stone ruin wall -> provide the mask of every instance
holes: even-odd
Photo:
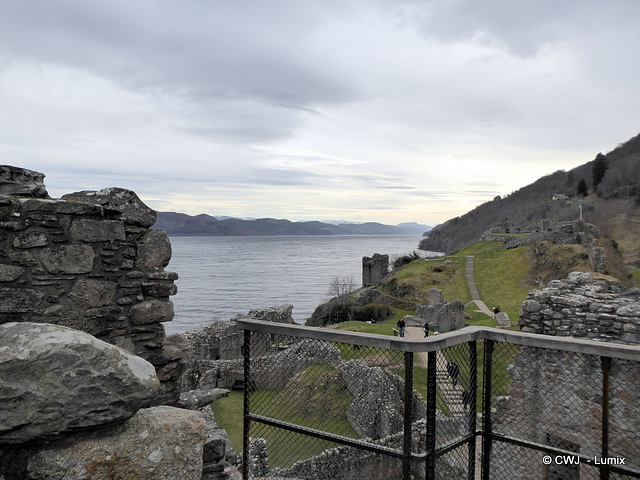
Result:
[[[363,286],[365,287],[379,283],[389,272],[389,256],[375,253],[372,257],[362,257]]]
[[[243,318],[291,324],[295,323],[292,316],[293,305],[286,304],[279,306],[252,310],[246,315],[240,315],[228,321],[216,322],[210,324],[198,331],[190,331],[170,336],[168,342],[183,353],[182,362],[184,366],[184,370],[180,379],[180,387],[182,391],[218,388],[232,389],[243,388],[244,370],[242,348],[244,341],[244,332],[236,329],[236,320]],[[268,351],[271,347],[266,337],[260,336],[260,345],[253,346],[259,351]]]
[[[573,272],[566,279],[550,281],[546,288],[530,292],[527,299],[523,302],[519,322],[521,330],[525,332],[562,336],[569,336],[607,341],[616,341],[631,344],[640,344],[640,288],[627,288],[617,281],[599,280],[594,281],[592,274]]]
[[[144,358],[154,365],[163,386],[159,395],[159,403],[171,403],[176,400],[175,382],[180,374],[181,351],[165,344],[165,334],[162,322],[170,321],[175,313],[169,297],[175,294],[177,274],[165,271],[171,256],[170,242],[164,231],[150,229],[156,218],[155,212],[144,204],[133,191],[111,188],[95,192],[77,192],[55,200],[49,197],[43,182],[44,174],[9,166],[0,166],[0,324],[15,321],[25,321],[63,325],[83,331]]]
[[[429,303],[420,305],[416,308],[415,317],[421,318],[419,326],[422,327],[424,321],[428,321],[430,330],[442,333],[460,329],[464,327],[464,304],[459,300],[449,301],[445,301],[442,295],[442,291],[438,289],[432,288],[429,292]]]
[[[166,338],[162,322],[172,320],[174,313],[169,297],[175,294],[177,274],[165,271],[171,256],[170,242],[164,231],[150,229],[157,216],[133,192],[112,187],[96,192],[77,192],[56,200],[49,197],[41,173],[0,164],[0,370],[6,381],[0,382],[0,454],[0,479],[13,480],[71,475],[76,478],[148,478],[217,480],[239,478],[233,446],[212,417],[210,403],[228,393],[225,389],[180,393],[178,381],[183,368],[183,352]]]
[[[597,239],[602,235],[597,226],[588,223],[583,220],[564,222],[552,222],[542,219],[539,229],[532,231],[514,226],[511,222],[504,222],[510,225],[506,227],[502,224],[487,231],[480,237],[480,241],[489,242],[503,242],[506,248],[516,248],[521,246],[530,245],[546,241],[558,245],[584,245],[589,261],[594,271],[600,273],[606,273],[606,257],[605,252]],[[527,234],[520,236],[512,234],[517,232]]]
[[[496,398],[496,411],[493,417],[494,431],[499,434],[517,437],[523,434],[531,440],[542,444],[573,445],[584,455],[593,457],[601,454],[601,436],[600,427],[602,416],[601,394],[602,378],[600,357],[527,347],[521,347],[508,371],[512,380],[507,397]],[[571,336],[602,341],[612,341],[636,345],[640,344],[640,289],[625,287],[616,281],[594,280],[591,274],[574,272],[565,279],[551,281],[546,288],[532,291],[523,303],[520,321],[521,331],[556,336]],[[640,461],[636,455],[640,448],[640,363],[613,359],[610,372],[610,415],[613,431],[610,441],[610,454],[626,457],[628,467],[640,469]],[[505,455],[512,459],[506,467],[509,475],[524,479],[542,478],[549,472],[537,456],[513,456],[509,446],[494,443],[495,458]],[[596,471],[584,466],[580,469],[581,478],[599,478]]]

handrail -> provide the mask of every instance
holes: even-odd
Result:
[[[594,355],[626,360],[640,361],[640,346],[570,337],[563,337],[496,329],[498,328],[470,326],[454,331],[440,334],[422,339],[411,339],[386,335],[341,331],[328,328],[312,327],[295,324],[287,324],[249,319],[238,319],[235,326],[239,330],[246,330],[304,338],[351,344],[413,353],[438,351],[442,349],[476,340],[490,340],[519,345]]]

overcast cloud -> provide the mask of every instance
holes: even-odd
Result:
[[[0,0],[0,162],[40,171],[52,197],[79,190],[118,186],[134,190],[151,207],[159,210],[301,220],[344,219],[362,221],[440,223],[498,195],[504,195],[558,169],[570,169],[640,133],[640,5],[637,0],[524,1],[500,0],[390,0],[244,1],[192,0],[172,1]]]

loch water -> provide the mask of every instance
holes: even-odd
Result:
[[[294,321],[304,323],[316,307],[328,298],[329,285],[334,277],[352,279],[357,288],[362,285],[362,256],[372,257],[374,253],[389,254],[391,261],[398,256],[417,251],[422,255],[430,254],[417,249],[421,237],[413,236],[261,236],[233,237],[171,236],[172,258],[166,270],[178,273],[178,293],[170,299],[174,302],[175,320],[164,324],[168,335],[202,328],[212,322],[229,319],[239,314],[245,314],[254,309],[292,303]]]

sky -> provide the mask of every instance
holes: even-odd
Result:
[[[464,213],[498,195],[506,195],[547,174],[581,165],[640,133],[640,8],[639,0],[339,0],[19,0],[0,0],[0,162],[44,173],[48,192],[54,199],[71,192],[116,187],[131,189],[154,210],[200,214],[316,220],[376,221],[388,224],[413,221],[433,226]]]

